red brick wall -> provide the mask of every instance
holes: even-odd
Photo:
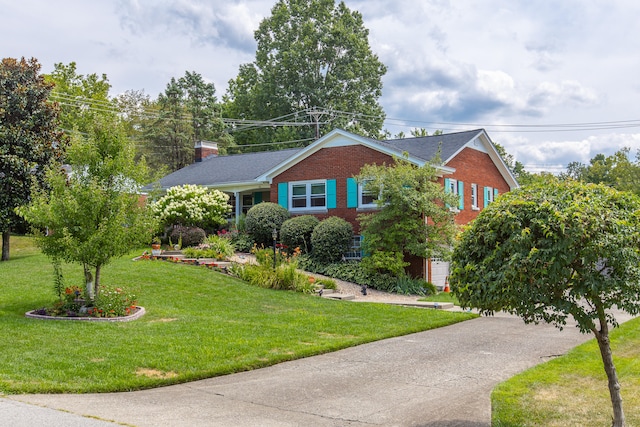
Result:
[[[337,208],[328,210],[326,214],[316,215],[320,220],[330,216],[339,216],[353,224],[355,233],[359,234],[359,225],[356,218],[360,212],[353,208],[346,208],[346,180],[356,175],[365,164],[392,164],[392,157],[360,145],[342,147],[324,148],[274,178],[270,192],[270,200],[277,202],[278,198],[277,191],[278,183],[320,179],[336,179],[337,203]],[[446,177],[464,182],[464,208],[456,217],[456,224],[465,224],[475,218],[479,212],[471,210],[471,183],[478,184],[478,203],[481,210],[484,206],[483,187],[488,186],[497,188],[500,194],[509,191],[509,186],[491,160],[488,154],[470,148],[466,148],[445,166],[457,169],[455,173]],[[412,257],[409,271],[412,276],[422,276],[424,272],[424,260]],[[444,177],[439,180],[444,185]]]
[[[352,223],[356,232],[360,229],[356,218],[359,213],[355,209],[346,207],[346,179],[355,176],[365,164],[392,164],[392,157],[361,145],[340,147],[324,148],[274,178],[271,188],[270,200],[277,202],[277,189],[278,183],[319,179],[336,179],[337,191],[337,208],[328,210],[327,214],[315,215],[322,219],[331,216],[339,216]],[[464,182],[464,209],[460,211],[456,217],[456,224],[465,224],[475,218],[479,212],[471,209],[471,183],[478,184],[478,204],[481,210],[484,206],[483,186],[496,187],[501,195],[509,190],[509,186],[493,163],[488,154],[469,148],[465,148],[451,161],[446,166],[456,169],[456,172],[445,177]],[[444,185],[444,177],[439,180]]]
[[[336,209],[329,209],[326,214],[316,216],[321,220],[329,216],[339,216],[353,224],[355,233],[359,233],[359,225],[356,218],[359,213],[353,208],[346,208],[346,180],[356,175],[365,164],[391,164],[393,161],[392,157],[361,145],[324,148],[274,178],[271,187],[270,201],[278,202],[277,191],[278,183],[319,179],[336,179],[337,202]]]
[[[465,224],[476,218],[479,212],[471,209],[471,184],[474,183],[478,185],[478,205],[481,210],[484,206],[484,198],[483,187],[488,186],[498,189],[499,195],[508,192],[510,188],[492,161],[488,154],[469,148],[465,148],[453,159],[446,166],[457,169],[454,173],[445,177],[464,182],[464,209],[460,211],[456,217],[456,224]],[[444,184],[444,178],[440,180]]]

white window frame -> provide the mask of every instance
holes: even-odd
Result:
[[[488,189],[487,192],[488,195],[487,200],[487,205],[493,202],[494,200],[494,187],[487,186],[486,189]],[[484,194],[483,197],[484,199]]]
[[[458,196],[458,180],[451,178],[449,180],[449,190],[448,188],[449,194],[453,195]],[[450,206],[449,210],[456,213],[460,212],[459,205],[457,204],[454,206]]]
[[[472,207],[471,205],[472,210],[480,210],[478,200],[478,186],[476,183],[472,183],[471,186],[471,201]]]
[[[450,178],[449,181],[449,190],[450,194],[456,195],[457,197],[458,193],[458,182],[456,179]]]
[[[308,181],[299,181],[289,182],[289,193],[288,197],[289,209],[292,212],[319,211],[327,211],[327,201],[328,197],[327,192],[327,180],[310,180]],[[312,186],[316,185],[321,183],[324,187],[324,191],[323,195],[324,199],[324,206],[311,206],[312,196],[316,197],[319,195],[312,195],[311,192]],[[294,200],[299,200],[302,198],[294,196],[293,188],[305,185],[305,207],[294,207]]]
[[[348,251],[344,255],[345,260],[362,260],[362,240],[360,235],[354,235],[352,238],[352,242],[350,247]]]
[[[378,205],[375,198],[371,203],[364,203],[363,201],[363,197],[368,194],[365,190],[365,185],[366,187],[367,180],[365,180],[361,183],[358,183],[358,208],[361,209],[367,209],[376,208],[379,206]],[[378,199],[381,198],[379,194]]]

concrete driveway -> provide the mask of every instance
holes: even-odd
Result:
[[[272,367],[179,385],[149,390],[124,393],[71,395],[19,395],[0,399],[0,415],[10,406],[20,402],[63,411],[60,416],[79,415],[89,416],[86,426],[97,426],[96,419],[111,421],[129,426],[443,426],[491,426],[490,392],[496,384],[527,368],[563,354],[573,347],[591,338],[570,325],[562,332],[549,325],[525,325],[519,318],[499,313],[494,317],[484,317],[439,329],[371,343],[327,354],[280,364]],[[25,410],[18,427],[34,425],[29,412]]]

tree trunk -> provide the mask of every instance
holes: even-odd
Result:
[[[91,274],[90,266],[86,264],[83,264],[83,267],[85,279],[85,284],[87,296],[89,300],[93,301],[95,297],[93,284],[93,280],[92,273]]]
[[[610,343],[608,328],[605,321],[604,326],[601,322],[601,330],[596,335],[596,336],[608,381],[608,385],[613,409],[613,427],[625,427],[625,418],[623,410],[622,401],[620,390],[621,389],[613,359]]]
[[[100,278],[101,270],[101,266],[100,264],[96,266],[95,274],[94,289],[94,294],[96,298],[99,294]]]
[[[10,257],[10,229],[8,229],[2,233],[2,253],[0,261],[8,261]]]

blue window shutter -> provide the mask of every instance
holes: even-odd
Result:
[[[444,185],[445,193],[450,193],[450,180],[449,178],[445,178],[444,181]]]
[[[494,200],[498,197],[499,193],[499,190],[494,188]]]
[[[262,196],[263,196],[262,192],[255,192],[253,195],[253,201],[254,205],[262,202]]]
[[[337,198],[336,181],[337,180],[333,179],[331,180],[327,180],[326,182],[327,202],[327,208],[330,209],[335,209],[337,206]]]
[[[458,190],[459,204],[458,208],[461,210],[465,209],[464,208],[464,184],[462,181],[458,181]]]
[[[490,188],[488,187],[483,187],[484,197],[484,207],[488,206],[489,202],[489,196]]]
[[[357,208],[358,204],[358,186],[357,181],[353,178],[347,178],[347,208]]]
[[[282,183],[278,183],[278,204],[282,206],[287,209],[288,209],[288,183],[286,182],[280,182]]]

